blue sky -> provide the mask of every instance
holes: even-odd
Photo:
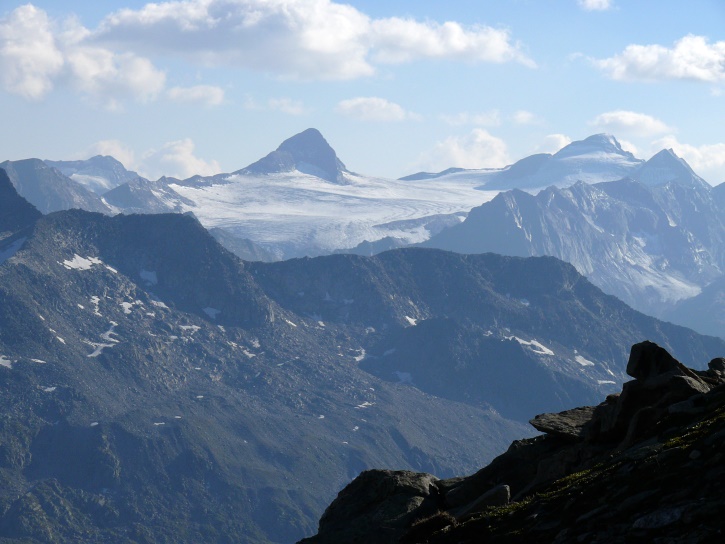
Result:
[[[448,167],[499,167],[536,152],[553,152],[568,142],[599,132],[610,132],[639,157],[647,158],[663,147],[672,148],[712,184],[725,182],[725,2],[718,0],[556,0],[354,1],[343,4],[326,0],[191,0],[150,3],[138,1],[38,0],[30,4],[7,1],[0,4],[0,111],[5,125],[0,160],[34,157],[53,159],[86,158],[96,153],[111,154],[146,176],[208,174],[239,169],[265,155],[286,138],[309,127],[319,128],[350,169],[365,174],[394,178],[420,170],[438,171]]]

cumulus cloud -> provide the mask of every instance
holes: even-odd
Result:
[[[652,142],[652,151],[656,152],[662,149],[671,149],[679,156],[685,159],[696,172],[711,183],[716,184],[725,181],[725,143],[707,144],[699,146],[679,142],[674,135],[669,135]]]
[[[274,98],[269,98],[265,101],[261,102],[251,95],[247,95],[243,102],[243,107],[248,110],[267,111],[276,111],[295,116],[307,114],[310,110],[300,101],[285,97]]]
[[[464,112],[451,115],[441,115],[439,119],[452,126],[471,125],[492,127],[501,125],[501,119],[500,112],[495,109],[487,112],[474,113]]]
[[[338,103],[336,110],[340,114],[360,120],[367,121],[377,121],[390,122],[420,119],[419,115],[407,111],[399,105],[383,98],[375,97],[357,97],[350,99],[344,100]]]
[[[524,110],[519,110],[514,113],[512,117],[514,123],[521,125],[528,125],[541,124],[542,122],[541,118],[534,114],[528,111]]]
[[[165,143],[160,148],[146,150],[139,155],[127,144],[118,140],[103,140],[93,144],[83,152],[76,155],[76,158],[81,159],[97,155],[109,155],[120,161],[127,169],[136,171],[142,176],[152,180],[167,176],[183,179],[196,175],[213,175],[222,171],[216,160],[207,161],[195,155],[195,145],[192,139],[187,138]]]
[[[467,135],[460,137],[450,137],[436,144],[432,150],[421,157],[418,164],[420,168],[430,171],[440,171],[450,167],[458,167],[471,169],[486,168],[499,168],[511,163],[506,143],[501,139],[490,134],[486,130],[477,128]]]
[[[111,156],[122,163],[126,169],[134,170],[136,167],[135,153],[129,146],[118,140],[103,140],[93,144],[85,151],[76,156],[77,159],[84,159],[88,157],[99,155],[107,156]]]
[[[58,47],[51,23],[46,13],[29,4],[17,8],[6,17],[0,20],[0,80],[6,90],[29,99],[40,99],[53,88],[54,81],[64,67],[64,56]]]
[[[605,72],[611,79],[632,81],[691,80],[706,82],[717,82],[725,80],[725,41],[710,43],[705,36],[688,35],[675,42],[671,48],[660,45],[628,45],[623,52],[613,57],[594,61],[595,65]]]
[[[614,111],[603,113],[594,118],[589,124],[597,128],[610,133],[617,134],[622,133],[642,137],[652,136],[669,132],[673,132],[673,129],[660,120],[656,118],[646,114],[623,110]]]
[[[587,11],[604,11],[609,10],[612,6],[612,0],[577,0],[580,7]]]
[[[537,145],[536,151],[542,153],[555,153],[572,142],[571,138],[563,134],[550,134],[545,137],[541,144]]]
[[[143,153],[136,166],[138,173],[149,179],[157,179],[162,176],[168,176],[183,179],[196,175],[201,175],[205,176],[217,174],[221,171],[220,165],[215,160],[207,161],[194,155],[195,145],[191,139],[187,138],[166,143],[159,149],[152,149]]]
[[[423,23],[411,19],[395,18],[373,20],[370,36],[372,40],[375,59],[381,62],[398,63],[424,58],[441,58],[499,63],[515,61],[534,67],[534,63],[523,54],[518,45],[512,44],[509,31],[480,25],[467,28],[455,22],[446,22],[442,24],[427,22]]]
[[[421,59],[448,59],[502,63],[512,61],[533,67],[533,62],[523,53],[520,45],[512,41],[509,31],[485,26],[466,27],[454,22],[437,23],[398,18],[373,19],[351,6],[327,0],[174,0],[161,3],[151,3],[138,10],[124,9],[107,16],[93,36],[98,42],[127,46],[139,51],[179,55],[204,65],[237,67],[302,79],[351,79],[374,74],[374,63],[398,63]]]
[[[216,86],[202,85],[188,87],[176,87],[170,88],[167,92],[168,99],[177,102],[199,103],[208,106],[216,106],[220,105],[224,102],[225,96],[224,90]]]
[[[270,98],[267,102],[268,109],[296,116],[307,114],[308,110],[301,101],[295,100],[288,98]]]
[[[122,100],[130,98],[145,101],[155,98],[165,86],[165,73],[155,67],[149,60],[129,52],[117,53],[106,48],[86,43],[90,32],[72,19],[65,21],[62,26],[51,20],[43,10],[28,4],[17,8],[0,21],[0,81],[5,90],[28,99],[41,99],[58,84],[70,87],[105,107],[118,109]]]

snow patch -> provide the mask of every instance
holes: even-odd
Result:
[[[417,319],[415,319],[406,315],[407,316],[404,316],[407,322],[412,326],[416,326],[417,324]]]
[[[592,362],[588,360],[580,355],[576,355],[575,357],[575,361],[580,364],[580,365],[585,367],[588,366],[595,366],[595,363]]]
[[[527,341],[522,339],[515,336],[510,336],[508,337],[504,337],[508,340],[515,340],[522,345],[530,348],[532,352],[540,355],[553,356],[556,354],[551,350],[536,340]]]
[[[120,305],[123,309],[123,313],[127,315],[132,313],[133,304],[128,302],[122,302]]]
[[[296,324],[289,320],[285,318],[284,317],[284,321],[291,326],[296,328],[297,326]]]
[[[354,407],[357,409],[364,409],[375,405],[375,403],[374,402],[370,402],[366,401]]]
[[[66,343],[66,342],[62,337],[56,336],[56,339],[60,342],[65,345]]]
[[[169,310],[169,308],[165,303],[159,300],[151,300],[151,304],[156,307]]]
[[[118,324],[112,320],[110,323],[110,328],[99,336],[107,343],[98,343],[86,341],[84,342],[94,348],[94,351],[86,356],[92,358],[98,357],[102,353],[104,349],[113,347],[120,342],[111,335],[118,335],[113,331]]]
[[[252,358],[256,357],[256,354],[253,353],[243,348],[242,351],[244,355],[251,359]]]
[[[61,263],[66,269],[71,270],[89,270],[95,265],[103,265],[104,263],[99,259],[95,257],[90,257],[84,258],[75,253],[73,259],[69,260],[65,260]]]
[[[185,331],[191,331],[192,334],[200,330],[200,327],[195,325],[183,325],[179,327]]]
[[[356,362],[360,362],[364,360],[366,356],[366,352],[365,349],[361,348],[357,351],[359,351],[359,355],[355,356],[354,359]]]
[[[211,307],[207,307],[203,309],[203,312],[207,314],[211,319],[216,319],[217,317],[221,312],[220,310]]]
[[[1,355],[0,356],[0,366],[4,367],[8,369],[12,369],[12,363],[15,361],[12,361],[5,356]]]
[[[324,415],[320,415],[319,414],[318,419],[325,419],[325,416]]]
[[[616,384],[616,382],[615,381],[607,380],[597,380],[597,382],[599,385],[610,384]]]
[[[52,387],[44,387],[42,388],[43,392],[49,393],[53,392],[58,388],[54,386]]]
[[[99,425],[99,423],[97,422],[92,422],[90,425],[90,427],[95,427]]]
[[[47,362],[43,360],[39,359],[29,359],[33,362],[40,364],[47,364]]]
[[[100,317],[102,317],[102,315],[99,310],[100,299],[101,298],[97,296],[93,296],[89,299],[94,306],[94,312],[93,310],[94,315],[96,315]]]

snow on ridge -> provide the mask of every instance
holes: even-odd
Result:
[[[95,265],[106,265],[99,258],[95,257],[89,257],[85,258],[75,253],[74,256],[71,260],[65,260],[61,263],[66,269],[71,270],[89,270]]]
[[[575,361],[584,367],[591,366],[595,366],[595,363],[587,359],[582,356],[577,354],[575,357]],[[610,382],[613,383],[615,382]]]
[[[531,351],[539,355],[554,356],[555,354],[552,350],[548,348],[536,340],[527,341],[515,336],[508,336],[504,339],[510,340],[514,340],[523,346],[529,347]]]
[[[12,369],[12,363],[15,361],[12,361],[5,356],[4,355],[0,355],[0,366],[4,367],[8,369]]]

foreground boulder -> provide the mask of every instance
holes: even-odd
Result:
[[[431,475],[377,471],[363,473],[340,493],[321,519],[318,535],[302,541],[306,544],[337,542],[394,543],[555,542],[721,542],[725,535],[725,488],[725,358],[713,359],[707,371],[694,371],[680,364],[666,350],[649,341],[632,346],[627,371],[635,380],[625,383],[621,394],[609,396],[601,405],[534,417],[531,424],[545,435],[514,442],[507,452],[470,477],[438,480]]]

